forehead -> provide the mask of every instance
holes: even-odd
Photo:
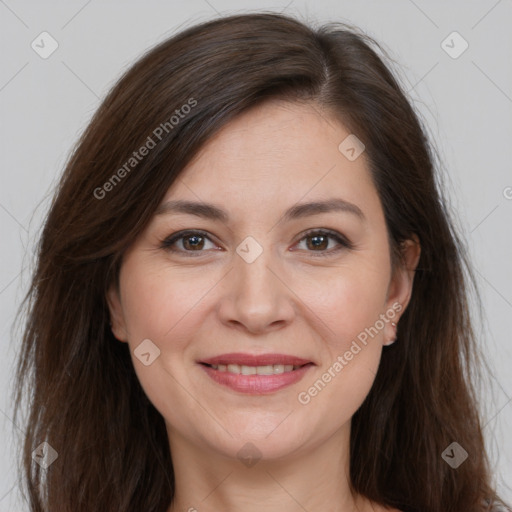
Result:
[[[349,160],[339,148],[340,144],[351,135],[341,122],[315,104],[286,102],[281,100],[272,100],[259,105],[243,113],[226,125],[209,140],[184,170],[165,196],[164,201],[171,199],[200,200],[224,204],[225,209],[261,211],[263,205],[267,208],[286,206],[304,199],[311,200],[339,197],[351,202],[360,203],[367,208],[374,202],[380,203],[368,169],[365,152],[353,161]]]

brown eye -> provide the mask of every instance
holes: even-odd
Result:
[[[325,230],[316,230],[306,233],[299,242],[299,244],[306,240],[306,251],[317,253],[315,256],[327,256],[336,253],[341,250],[346,249],[353,249],[353,244],[348,239],[335,231]],[[331,241],[335,241],[334,246],[330,245]]]
[[[183,245],[184,248],[188,250],[188,249],[195,250],[202,249],[204,246],[204,237],[196,235],[189,235],[191,236],[186,236],[182,237]]]
[[[208,249],[207,245],[208,241],[212,245],[211,249],[216,247],[211,241],[209,237],[204,233],[200,231],[181,231],[170,236],[161,243],[161,248],[174,252],[189,253],[195,252],[198,253],[204,252]]]
[[[309,236],[305,238],[311,243],[307,243],[308,248],[313,250],[320,249],[327,249],[329,244],[329,237],[324,235],[317,235],[313,236]]]

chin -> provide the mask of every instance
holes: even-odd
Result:
[[[278,418],[253,418],[250,422],[243,425],[230,425],[225,427],[234,437],[230,437],[227,433],[224,437],[225,443],[223,447],[229,457],[235,457],[239,458],[243,454],[244,450],[249,452],[253,451],[265,460],[279,459],[287,456],[291,456],[303,447],[305,441],[304,432],[304,428],[299,428],[300,422],[294,425],[282,420],[287,416],[285,415]],[[219,446],[217,443],[216,447],[218,450]],[[242,450],[242,454],[238,453]]]

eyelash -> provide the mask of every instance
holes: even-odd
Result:
[[[324,257],[332,255],[344,249],[353,249],[354,247],[352,243],[345,237],[335,231],[324,229],[313,229],[304,233],[302,237],[298,242],[299,243],[312,235],[329,237],[339,243],[338,247],[334,249],[318,251],[306,251],[313,253],[315,257],[317,256]],[[162,249],[176,253],[188,253],[190,256],[195,257],[199,256],[206,250],[190,251],[173,248],[174,243],[189,236],[198,235],[211,241],[211,239],[205,231],[199,230],[185,230],[173,234],[161,242],[160,246]],[[199,254],[193,254],[194,252]]]

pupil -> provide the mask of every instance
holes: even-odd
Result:
[[[325,241],[326,237],[322,235],[318,236],[319,235],[312,237],[311,240],[314,247],[317,248],[325,245]]]
[[[194,235],[186,238],[186,245],[188,245],[194,248],[202,247],[201,245],[201,241],[199,241],[203,238],[200,236]],[[192,240],[192,243],[189,242]]]

